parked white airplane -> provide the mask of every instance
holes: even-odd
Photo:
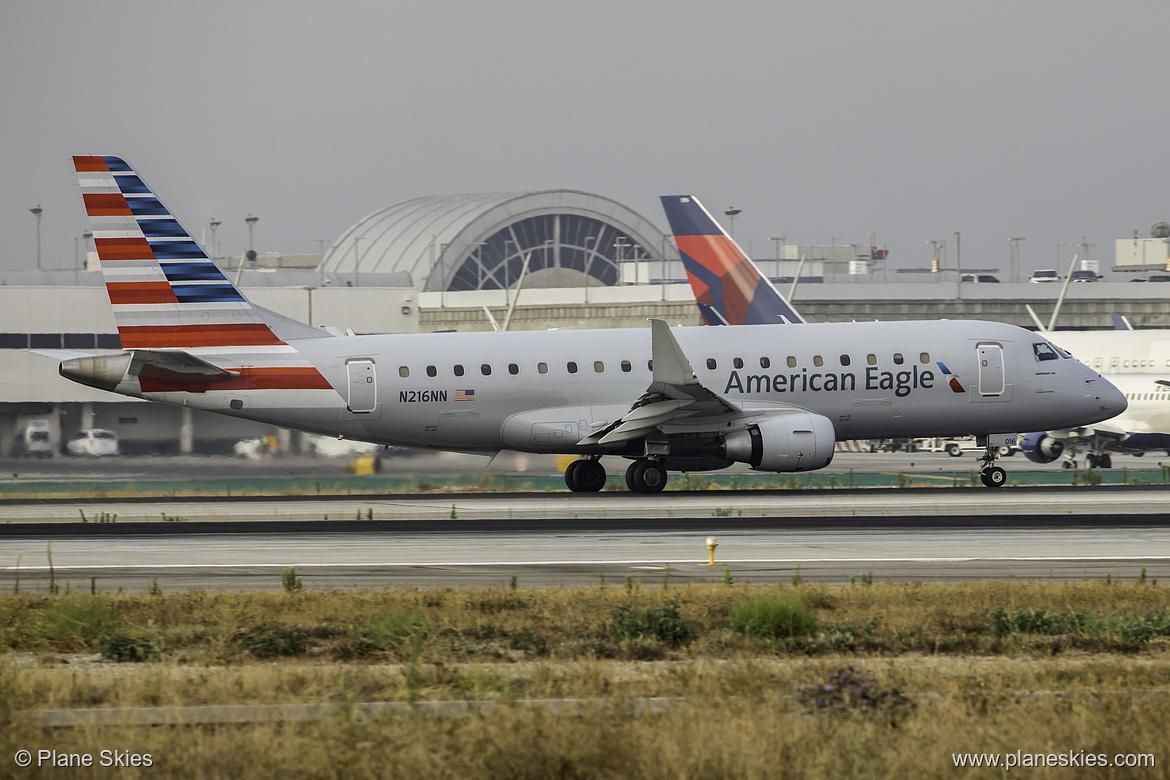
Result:
[[[612,454],[633,460],[625,479],[634,492],[661,491],[669,470],[716,470],[740,461],[765,471],[805,471],[828,465],[837,439],[978,434],[1004,439],[1021,428],[1061,428],[1089,424],[1124,411],[1126,401],[1112,385],[1073,359],[1039,360],[1054,348],[1044,339],[1014,326],[976,321],[859,323],[813,325],[670,329],[657,319],[647,329],[623,330],[334,336],[253,305],[238,292],[129,166],[116,156],[74,157],[124,352],[120,355],[79,357],[63,361],[59,372],[72,380],[121,394],[357,440],[462,451],[493,452],[503,449],[584,456],[566,470],[566,482],[573,491],[599,491],[607,478],[599,457]],[[1006,478],[989,445],[983,481],[998,487]]]

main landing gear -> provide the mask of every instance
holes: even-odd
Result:
[[[983,466],[981,470],[981,480],[986,487],[996,488],[1001,487],[1006,483],[1007,475],[1006,471],[1002,468],[994,465],[996,460],[1000,454],[1000,448],[993,446],[989,443],[982,458]]]
[[[606,471],[599,461],[594,458],[572,461],[565,470],[565,482],[572,492],[598,492],[604,487],[606,480]]]
[[[657,493],[663,491],[668,479],[667,471],[659,461],[642,458],[635,461],[629,466],[626,472],[626,479],[627,485],[632,492],[643,493]]]

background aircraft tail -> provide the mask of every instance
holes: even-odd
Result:
[[[802,323],[803,319],[718,224],[694,196],[661,196],[662,203],[703,318],[707,325]]]
[[[111,156],[77,156],[73,158],[123,349],[184,349],[202,347],[283,345],[266,320],[264,311],[250,303],[232,284],[129,165],[120,158]]]

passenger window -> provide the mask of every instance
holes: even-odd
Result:
[[[1059,356],[1049,343],[1044,342],[1034,343],[1034,352],[1037,360],[1041,361],[1058,360]]]
[[[492,367],[488,364],[481,364],[481,371],[482,375],[486,376],[490,376],[492,372]]]
[[[819,367],[823,367],[824,363],[824,360],[822,356],[816,355],[818,356],[814,356],[813,361],[814,366]]]
[[[426,368],[426,372],[427,376],[432,378],[437,376],[437,370],[436,366],[432,365],[428,365]]]
[[[920,355],[920,364],[930,364],[930,355],[926,352],[922,352]]]
[[[893,357],[893,361],[896,365],[900,365],[904,364],[904,357],[902,353],[894,353]]]
[[[851,359],[849,355],[843,354],[840,357],[840,364],[843,366],[849,366],[851,363]]]
[[[711,357],[706,360],[706,365],[707,369],[712,370],[717,369],[717,361]]]
[[[595,373],[604,373],[604,363],[601,361],[594,361],[594,369]]]
[[[874,354],[867,354],[867,364],[871,366],[876,366],[878,362],[877,356]]]
[[[548,364],[544,362],[538,362],[538,373],[543,374],[548,374]]]
[[[744,365],[744,361],[741,358],[737,357],[733,359],[733,367],[736,369],[742,369]]]
[[[763,369],[766,369],[770,367],[770,359],[767,357],[761,357],[759,360],[760,367]]]
[[[653,363],[652,359],[651,359],[647,361],[647,367],[648,371],[653,371]]]
[[[457,364],[453,368],[453,372],[456,377],[462,377],[464,374],[464,366]]]
[[[628,373],[632,371],[632,366],[631,362],[627,360],[623,360],[621,363],[621,368],[622,372]]]
[[[798,364],[797,358],[793,356],[788,356],[786,361],[789,368],[796,368]]]
[[[519,375],[519,369],[518,364],[512,363],[508,365],[508,370],[511,375]]]
[[[573,374],[577,373],[578,367],[576,362],[571,361],[566,364],[567,373]]]
[[[410,375],[410,371],[409,367],[405,366],[400,366],[398,370],[400,377],[404,378],[408,378]]]

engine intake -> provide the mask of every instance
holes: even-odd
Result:
[[[1020,438],[1020,448],[1028,459],[1037,463],[1050,463],[1063,455],[1064,446],[1063,442],[1050,436],[1045,432],[1028,433]]]
[[[730,460],[747,463],[754,469],[763,471],[790,472],[815,470],[827,466],[834,456],[835,431],[830,420],[824,416],[806,412],[799,412],[765,419],[746,428],[727,434],[722,441],[723,455]]]

